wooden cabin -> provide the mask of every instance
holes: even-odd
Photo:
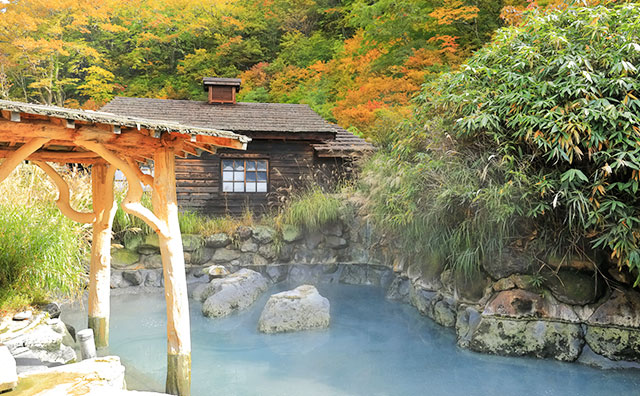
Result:
[[[275,205],[302,184],[339,177],[348,171],[351,161],[356,157],[373,150],[373,146],[338,126],[327,122],[307,105],[299,104],[264,103],[248,103],[236,102],[236,95],[241,87],[240,79],[204,78],[203,87],[208,96],[208,101],[171,100],[140,98],[117,97],[100,110],[120,115],[177,122],[188,125],[232,131],[252,138],[245,151],[220,149],[213,153],[204,152],[198,157],[177,159],[176,170],[178,200],[182,209],[196,210],[208,214],[240,213],[246,208],[260,213]]]

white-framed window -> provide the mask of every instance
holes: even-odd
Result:
[[[268,160],[260,159],[222,159],[222,192],[239,192],[256,193],[267,192],[268,176]]]

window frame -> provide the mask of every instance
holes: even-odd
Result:
[[[265,194],[269,193],[270,183],[270,159],[263,157],[230,157],[225,156],[220,159],[220,192],[224,194]],[[224,176],[225,172],[224,167],[224,161],[243,161],[243,170],[244,174],[242,183],[244,191],[224,191]],[[256,191],[250,192],[246,191],[247,181],[247,161],[256,161]],[[257,191],[257,187],[258,181],[257,182],[258,164],[261,161],[266,162],[266,191]],[[234,185],[234,190],[237,182],[234,180],[230,182]],[[226,171],[232,173],[236,172],[235,169],[231,171]]]

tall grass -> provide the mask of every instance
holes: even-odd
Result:
[[[33,165],[22,165],[0,185],[0,310],[18,309],[28,305],[43,302],[52,298],[66,298],[76,296],[83,287],[85,271],[82,264],[87,251],[86,235],[88,229],[64,217],[57,209],[54,203],[57,193],[45,174]],[[90,181],[87,175],[60,168],[72,189],[72,204],[76,209],[85,211],[90,209]]]
[[[365,167],[360,187],[368,199],[367,210],[372,214],[377,226],[385,233],[395,236],[403,253],[425,263],[432,263],[424,257],[438,257],[445,266],[470,279],[477,273],[483,262],[498,259],[503,249],[518,237],[520,229],[518,225],[518,206],[514,205],[519,187],[516,175],[510,183],[500,182],[501,165],[490,158],[477,156],[470,153],[463,155],[434,147],[419,153],[412,158],[401,158],[396,150],[379,152]]]
[[[333,195],[325,193],[316,187],[295,196],[282,212],[282,219],[283,223],[298,226],[308,230],[316,230],[325,225],[339,220],[344,212],[344,206],[341,200]]]

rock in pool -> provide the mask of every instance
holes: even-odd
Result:
[[[315,287],[310,285],[303,285],[291,290],[275,294],[270,297],[260,317],[258,327],[261,332],[268,333],[288,332],[324,328],[328,328],[330,321],[330,304],[328,299],[320,295]]]
[[[255,271],[247,269],[242,269],[223,278],[214,279],[207,284],[200,285],[193,291],[193,298],[204,302],[202,309],[204,315],[210,317],[219,317],[226,316],[237,310],[241,310],[246,308],[252,304],[267,288],[267,281],[262,275]]]

